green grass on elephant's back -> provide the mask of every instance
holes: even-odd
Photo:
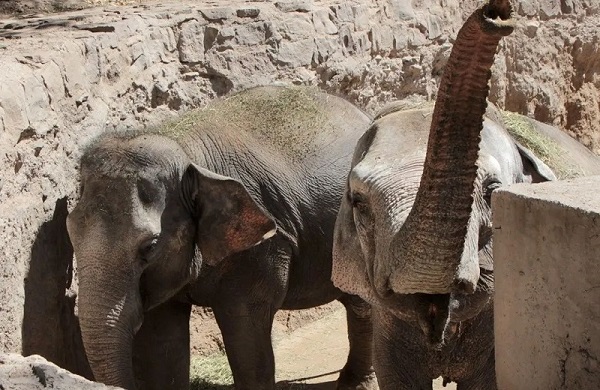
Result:
[[[204,357],[200,356],[192,357],[190,367],[190,390],[233,390],[233,378],[226,356],[220,353]],[[308,385],[301,383],[281,382],[277,384],[277,390],[309,390]]]

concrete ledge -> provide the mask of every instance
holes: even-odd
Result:
[[[507,187],[493,194],[495,296],[496,371],[499,389],[508,390],[596,389],[600,388],[600,235],[600,176],[530,185],[520,184]]]

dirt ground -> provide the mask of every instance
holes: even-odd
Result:
[[[335,382],[346,360],[348,352],[348,345],[345,312],[341,304],[338,309],[316,321],[307,324],[288,334],[274,334],[274,341],[277,387],[281,390],[335,390]],[[225,357],[213,355],[209,357],[193,356],[192,371],[192,390],[225,390],[231,388],[231,375]],[[433,390],[456,390],[456,384],[452,383],[443,388],[441,377],[433,383]]]
[[[342,308],[316,321],[298,329],[275,345],[276,373],[277,381],[283,383],[302,383],[311,384],[304,389],[319,390],[335,389],[335,381],[338,377],[339,371],[344,365],[348,351],[348,345],[345,312]],[[455,390],[457,386],[453,383],[443,387],[441,377],[434,382],[433,390]]]

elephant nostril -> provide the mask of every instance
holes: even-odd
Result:
[[[454,286],[454,290],[456,293],[465,294],[473,294],[475,291],[476,285],[466,280],[462,279],[459,279],[455,281]]]

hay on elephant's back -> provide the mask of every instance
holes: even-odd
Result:
[[[192,110],[173,121],[167,122],[155,130],[161,134],[177,140],[189,133],[203,129],[226,129],[236,132],[244,132],[253,136],[259,140],[276,146],[278,150],[287,151],[292,158],[301,159],[315,152],[317,134],[326,132],[329,122],[325,109],[319,105],[319,101],[316,97],[316,89],[304,87],[288,87],[277,89],[253,89],[222,99],[209,103],[206,107]]]
[[[554,140],[537,130],[527,117],[511,112],[503,112],[503,120],[508,131],[514,139],[530,150],[547,165],[553,170],[558,179],[565,179],[578,177],[582,175],[581,169],[571,162],[564,149]]]

